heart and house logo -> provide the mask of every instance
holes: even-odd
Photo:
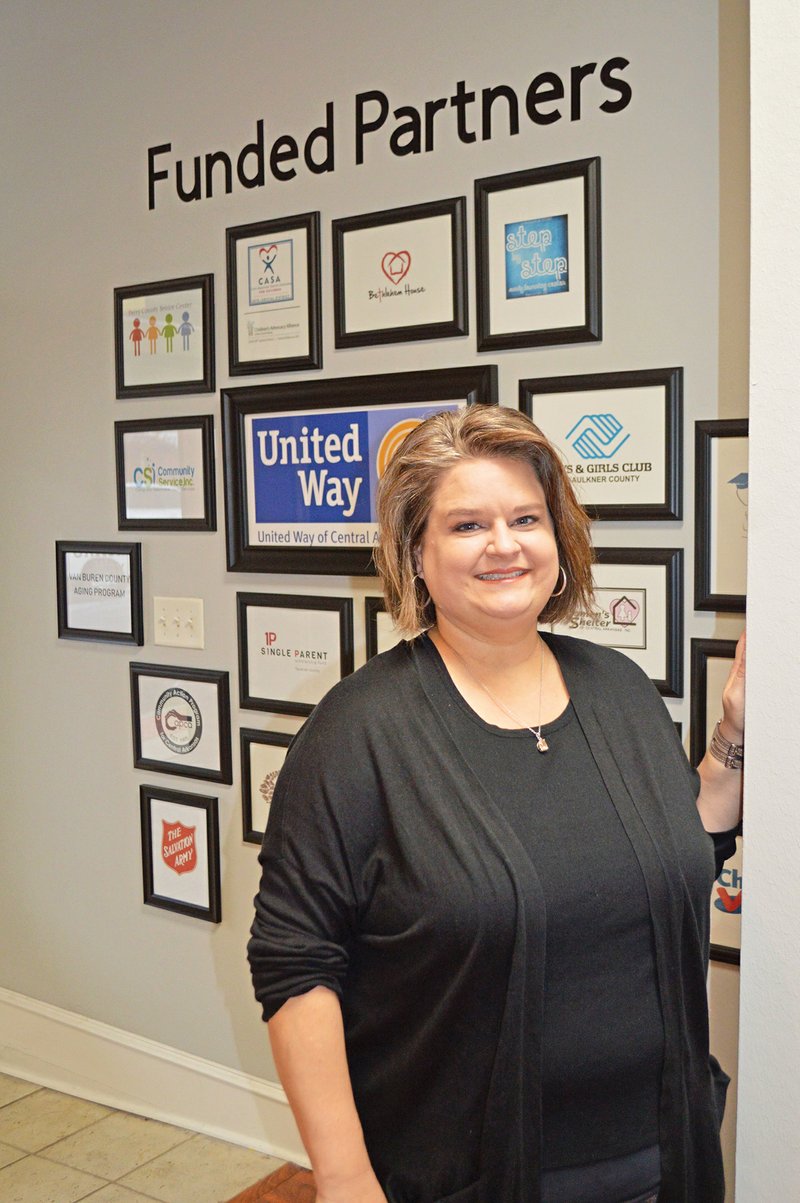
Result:
[[[406,250],[399,251],[387,251],[381,261],[381,270],[388,280],[395,285],[404,279],[410,269],[411,263],[411,254]]]

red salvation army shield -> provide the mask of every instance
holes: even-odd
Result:
[[[169,822],[162,819],[163,834],[162,847],[162,857],[166,865],[178,874],[190,872],[196,868],[197,862],[197,854],[195,838],[196,826],[189,827],[177,822]]]

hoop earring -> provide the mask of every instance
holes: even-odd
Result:
[[[559,571],[563,576],[563,582],[560,589],[552,593],[550,597],[556,598],[561,596],[565,591],[567,586],[568,580],[566,572],[563,566],[559,565]]]

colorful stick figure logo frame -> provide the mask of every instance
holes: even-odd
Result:
[[[122,399],[214,392],[215,387],[214,320],[214,286],[212,273],[114,288],[114,309],[116,397]]]
[[[695,610],[744,613],[746,603],[749,465],[748,460],[748,418],[698,421],[695,426]]]

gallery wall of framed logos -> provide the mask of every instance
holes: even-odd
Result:
[[[256,844],[263,834],[275,782],[293,732],[332,686],[356,668],[356,642],[368,658],[389,648],[398,638],[371,575],[379,475],[406,433],[430,412],[499,402],[498,365],[510,352],[599,343],[603,340],[602,162],[595,156],[474,180],[474,244],[468,246],[468,197],[421,197],[416,204],[335,218],[316,210],[230,227],[224,231],[227,305],[216,310],[214,273],[116,287],[113,295],[117,399],[166,398],[215,392],[216,319],[225,312],[228,377],[281,375],[280,381],[221,387],[220,413],[170,414],[114,422],[118,524],[120,531],[217,532],[216,440],[222,432],[226,572],[259,574],[259,591],[232,590],[238,639],[238,711],[273,715],[268,728],[239,727],[239,764],[233,763],[229,677],[233,665],[203,671],[186,664],[131,664],[131,718],[135,769],[241,785],[241,840]],[[516,403],[556,444],[582,504],[596,522],[596,613],[555,629],[619,649],[642,666],[666,700],[697,764],[719,694],[720,670],[733,659],[732,642],[692,637],[688,686],[684,633],[695,612],[742,613],[745,605],[747,505],[747,419],[697,420],[687,413],[683,365],[620,365],[614,370],[518,377]],[[141,786],[143,901],[216,922],[222,919],[217,799]],[[142,545],[60,541],[57,545],[59,636],[144,644]],[[322,311],[333,311],[334,352],[452,338],[452,363],[447,367],[315,376],[325,362]],[[716,884],[713,956],[737,960],[741,864]],[[687,547],[679,545],[689,478],[686,434],[694,429],[694,612],[685,591]],[[350,579],[333,593],[292,592],[285,577]],[[330,229],[331,270],[323,279],[322,230]],[[471,322],[476,332],[477,363],[463,361]],[[206,812],[207,828],[189,822],[193,806]],[[469,262],[475,262],[475,305],[468,290]],[[277,729],[275,716],[292,717],[292,731]],[[206,883],[197,892],[186,885],[193,872]]]

